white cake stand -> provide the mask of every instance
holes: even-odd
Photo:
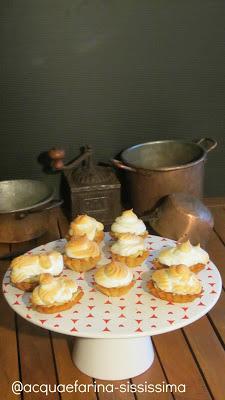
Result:
[[[213,263],[209,262],[204,270],[198,274],[203,286],[204,291],[202,297],[191,303],[176,304],[158,299],[152,296],[146,288],[146,283],[149,279],[153,269],[151,261],[162,247],[174,244],[171,240],[149,235],[147,242],[150,253],[149,259],[141,266],[133,270],[136,283],[134,288],[126,295],[120,298],[107,297],[95,290],[93,283],[94,270],[80,274],[65,268],[64,274],[76,280],[84,291],[84,295],[80,302],[69,310],[54,314],[41,314],[31,309],[29,302],[30,294],[17,289],[10,284],[9,271],[5,274],[3,282],[3,292],[10,307],[21,316],[34,324],[53,331],[73,336],[75,337],[72,357],[75,364],[82,372],[97,379],[115,380],[126,379],[139,375],[150,367],[154,358],[154,353],[151,340],[151,336],[175,330],[196,321],[208,312],[215,304],[220,296],[221,288],[221,280],[219,272]],[[61,239],[36,248],[31,253],[38,253],[54,249],[63,252],[66,241]],[[102,247],[102,258],[99,264],[104,264],[108,262],[109,255],[108,250],[109,236],[106,234],[106,241]]]

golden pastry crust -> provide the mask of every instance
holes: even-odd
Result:
[[[190,267],[188,267],[192,272],[197,273],[204,269],[205,268],[205,264],[198,263]],[[152,262],[152,263],[156,269],[169,268],[169,266],[165,265],[161,263],[160,263],[158,259],[154,259]]]
[[[41,305],[37,305],[31,302],[32,306],[33,309],[41,313],[51,314],[67,310],[74,306],[76,304],[77,304],[84,294],[85,293],[81,290],[79,291],[77,291],[73,296],[71,300],[63,304],[58,304],[57,306],[56,302],[54,305],[48,307],[46,306]]]
[[[66,255],[64,255],[64,263],[66,267],[77,272],[85,272],[94,268],[100,259],[101,257],[100,253],[99,256],[95,257],[89,257],[81,259],[79,259],[71,258]]]
[[[40,275],[37,280],[28,282],[30,281],[29,280],[20,282],[10,282],[14,285],[13,286],[23,291],[28,292],[32,292],[35,288],[35,287],[39,285],[39,281]],[[58,277],[61,276],[62,273],[57,275],[54,277]]]
[[[96,231],[96,233],[94,239],[95,242],[100,243],[104,240],[104,231]]]
[[[152,295],[163,300],[170,301],[178,303],[182,303],[191,302],[193,301],[197,298],[201,296],[201,292],[197,294],[189,294],[183,295],[179,294],[175,294],[171,292],[167,292],[163,291],[158,288],[155,287],[154,284],[153,280],[149,280],[151,281],[147,282],[147,286],[149,290]]]
[[[118,287],[108,288],[102,286],[96,283],[95,284],[96,289],[105,295],[111,297],[119,297],[128,293],[130,289],[134,286],[135,282],[133,280],[130,284],[122,287]]]
[[[114,239],[118,239],[125,234],[123,233],[121,233],[110,231],[110,236]],[[148,233],[147,231],[142,234],[136,235],[141,237],[143,238],[147,238],[148,237]]]
[[[113,261],[115,261],[120,262],[125,264],[129,267],[132,268],[136,267],[140,265],[148,258],[149,253],[146,249],[146,251],[143,251],[141,255],[139,251],[138,254],[138,255],[127,256],[123,256],[113,253],[112,252],[112,257]]]
[[[99,244],[100,243],[104,240],[104,231],[96,231],[95,237],[94,237],[93,241],[94,241]],[[70,235],[68,233],[65,237],[68,241],[72,239],[74,237]]]
[[[38,280],[37,282],[24,282],[26,281],[22,282],[13,283],[13,287],[14,286],[19,289],[26,292],[31,292],[33,291],[35,287],[39,285],[39,284]]]

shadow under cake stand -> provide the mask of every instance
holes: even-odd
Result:
[[[126,295],[119,298],[105,296],[95,290],[93,282],[94,270],[84,273],[77,273],[65,268],[63,274],[76,280],[78,284],[84,291],[84,295],[80,302],[69,310],[53,314],[42,314],[31,309],[29,302],[30,294],[21,291],[10,284],[9,271],[5,274],[3,281],[3,293],[8,303],[13,310],[29,322],[49,330],[75,337],[72,357],[75,365],[84,373],[97,379],[114,380],[128,379],[144,372],[151,366],[154,358],[154,353],[151,336],[171,331],[185,326],[197,320],[207,313],[216,303],[220,295],[222,285],[220,275],[215,265],[210,261],[204,270],[197,274],[202,283],[204,291],[202,297],[190,303],[175,303],[163,301],[152,296],[146,288],[146,283],[149,279],[153,268],[151,262],[158,250],[174,243],[172,240],[150,235],[146,241],[151,255],[142,266],[133,269],[136,282],[132,290]],[[66,240],[61,239],[36,248],[28,253],[39,253],[55,249],[63,253]],[[107,264],[109,255],[108,251],[109,235],[106,233],[106,241],[102,246],[102,257],[100,264]]]

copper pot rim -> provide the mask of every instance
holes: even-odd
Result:
[[[150,174],[155,171],[160,172],[165,172],[169,171],[186,169],[196,165],[204,161],[208,153],[212,150],[217,146],[217,142],[213,139],[209,138],[202,138],[194,142],[190,142],[179,140],[172,139],[168,140],[150,141],[135,145],[124,150],[121,154],[121,158],[124,162],[123,166],[118,166],[128,170],[132,172],[142,173],[142,174],[146,175]],[[198,158],[196,160],[179,165],[169,167],[165,167],[151,168],[147,169],[136,166],[133,164],[128,162],[124,157],[124,153],[131,150],[136,149],[142,146],[152,145],[157,144],[166,144],[168,143],[178,143],[186,145],[192,145],[197,147],[201,152],[202,150],[202,155]],[[207,140],[211,142],[212,144],[208,149],[204,147],[205,146],[200,144]]]

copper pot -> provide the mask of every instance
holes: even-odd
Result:
[[[121,155],[121,160],[112,160],[113,165],[126,172],[128,191],[132,206],[137,213],[143,217],[153,210],[161,198],[175,192],[186,192],[198,198],[202,198],[203,192],[204,164],[208,153],[218,145],[215,140],[207,138],[203,138],[196,142],[184,142],[176,140],[172,140],[149,142],[134,146],[123,151]]]

